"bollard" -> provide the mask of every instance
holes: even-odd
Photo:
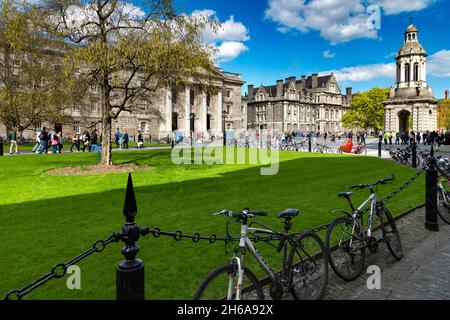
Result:
[[[416,168],[417,166],[417,147],[416,142],[413,142],[412,147],[412,167]]]
[[[118,266],[116,272],[116,300],[144,300],[145,295],[144,280],[144,264],[141,259],[135,258],[140,248],[136,245],[136,241],[141,237],[149,233],[149,229],[141,227],[135,222],[135,216],[137,213],[137,207],[132,180],[131,175],[129,173],[123,213],[126,218],[126,222],[123,226],[119,233],[120,239],[125,243],[125,247],[121,251],[125,258]]]
[[[382,138],[380,135],[378,146],[378,157],[381,158],[381,154],[382,142]]]
[[[308,138],[308,151],[311,152],[312,152],[312,146],[311,139],[311,135],[309,135]]]
[[[437,206],[437,194],[438,174],[436,168],[436,161],[434,157],[433,145],[430,152],[431,157],[428,168],[426,171],[426,213],[425,226],[428,230],[433,231],[439,231],[439,228],[437,214],[438,213]]]
[[[3,139],[0,135],[0,156],[3,156]]]
[[[171,140],[171,147],[173,150],[174,146],[174,140]]]

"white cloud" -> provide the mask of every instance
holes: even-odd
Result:
[[[439,77],[450,77],[450,50],[441,50],[430,56],[429,55],[428,66],[428,73],[434,76]]]
[[[356,82],[361,82],[379,78],[390,78],[395,79],[396,73],[396,67],[395,63],[390,63],[386,64],[377,64],[347,67],[341,69],[323,72],[323,74],[330,74],[332,71],[336,77],[338,81],[345,82],[349,81]]]
[[[242,42],[232,41],[226,41],[217,47],[218,52],[216,54],[216,59],[220,62],[224,62],[232,60],[239,56],[242,53],[249,50]]]
[[[375,39],[379,37],[377,31],[373,26],[372,11],[367,9],[373,5],[377,5],[383,8],[383,12],[387,14],[397,14],[403,12],[408,12],[422,10],[438,0],[269,0],[269,5],[265,12],[265,18],[278,23],[277,30],[283,33],[290,31],[299,31],[305,33],[311,31],[318,31],[323,38],[334,44],[347,42],[356,39]]]
[[[213,30],[211,27],[207,27],[203,32],[203,40],[206,44],[211,45],[216,48],[218,52],[216,53],[215,57],[219,63],[229,61],[235,59],[242,53],[249,50],[248,47],[243,42],[250,40],[248,28],[243,23],[235,21],[234,16],[230,16],[226,21],[222,22],[220,20],[217,16],[215,10],[206,9],[201,10],[196,10],[191,13],[195,17],[200,17],[213,20],[219,23],[217,30]]]
[[[328,59],[334,58],[336,55],[336,53],[332,52],[329,50],[325,50],[323,53],[323,58]]]
[[[369,3],[377,5],[383,8],[383,12],[388,15],[393,15],[398,14],[404,12],[408,12],[419,11],[424,9],[436,2],[436,0],[378,0],[369,0]]]
[[[388,63],[386,64],[376,64],[366,65],[347,67],[335,70],[325,71],[320,74],[326,75],[333,72],[338,81],[345,82],[349,81],[356,82],[360,82],[383,78],[388,78],[395,81],[396,75],[396,63]],[[429,56],[427,64],[427,74],[438,77],[450,77],[450,50],[441,50]]]

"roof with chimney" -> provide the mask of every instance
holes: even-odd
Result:
[[[264,92],[270,96],[268,97],[276,97],[277,91],[277,84],[269,86],[262,86],[254,88],[254,93],[257,94],[261,92]],[[317,88],[324,88],[333,76],[331,73],[330,75],[320,76],[317,77]],[[308,90],[313,90],[312,83],[312,76],[308,76],[310,77],[305,78],[305,84],[306,82],[305,89]],[[287,91],[291,83],[290,79],[294,78],[292,76],[291,78],[287,78],[285,82],[283,82],[283,95]],[[300,90],[302,86],[302,78],[295,81],[296,90]]]

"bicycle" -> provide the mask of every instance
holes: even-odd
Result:
[[[342,192],[337,195],[348,200],[352,213],[340,210],[333,211],[333,213],[343,213],[346,215],[336,219],[329,226],[326,237],[326,247],[330,264],[335,273],[341,278],[347,281],[355,280],[361,273],[364,266],[367,247],[371,253],[377,252],[379,242],[385,242],[392,256],[397,260],[402,259],[402,248],[399,234],[394,220],[391,214],[375,193],[374,188],[378,185],[383,185],[394,181],[396,177],[392,176],[389,178],[380,180],[374,183],[351,185],[348,188],[360,190],[365,189],[370,189],[370,195],[356,210],[351,199],[353,192]],[[378,239],[373,235],[375,223],[377,225],[376,229],[381,228],[382,233],[382,237]],[[367,222],[367,227],[364,226],[363,215],[365,210],[370,210]]]
[[[220,296],[228,300],[236,300],[257,298],[259,301],[264,299],[263,289],[259,281],[253,272],[245,266],[244,261],[247,252],[251,253],[262,268],[269,276],[271,281],[269,292],[273,299],[280,299],[287,288],[295,299],[319,299],[323,296],[328,277],[328,262],[324,244],[318,236],[311,231],[289,234],[292,224],[292,219],[299,214],[299,209],[288,209],[276,216],[284,220],[284,232],[277,232],[258,222],[254,222],[248,225],[248,219],[258,216],[267,216],[267,212],[244,209],[241,213],[235,213],[224,209],[214,215],[222,215],[241,223],[241,234],[239,244],[234,250],[229,263],[214,270],[202,281],[194,296],[194,300],[205,299],[215,299]],[[274,237],[280,241],[277,247],[277,251],[282,253],[282,272],[275,272],[264,259],[255,247],[249,234],[261,234]],[[263,228],[253,228],[252,224],[257,224]],[[256,292],[256,296],[249,293],[252,289]]]
[[[332,154],[333,152],[332,148],[328,147],[328,146],[317,143],[313,150],[316,153],[328,153]]]

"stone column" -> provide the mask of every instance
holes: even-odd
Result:
[[[166,134],[169,134],[172,130],[172,93],[170,88],[169,87],[166,91],[165,108],[165,128]]]
[[[217,97],[217,114],[216,127],[217,133],[221,133],[222,131],[222,127],[223,117],[222,113],[223,109],[223,102],[222,91],[220,87],[219,90]]]
[[[201,121],[200,127],[200,131],[202,132],[206,132],[207,130],[207,97],[205,92],[202,93],[201,104],[201,108],[200,123]]]
[[[184,123],[184,132],[189,135],[190,131],[190,112],[191,114],[190,107],[190,88],[188,87],[186,87],[185,92],[185,112]]]

